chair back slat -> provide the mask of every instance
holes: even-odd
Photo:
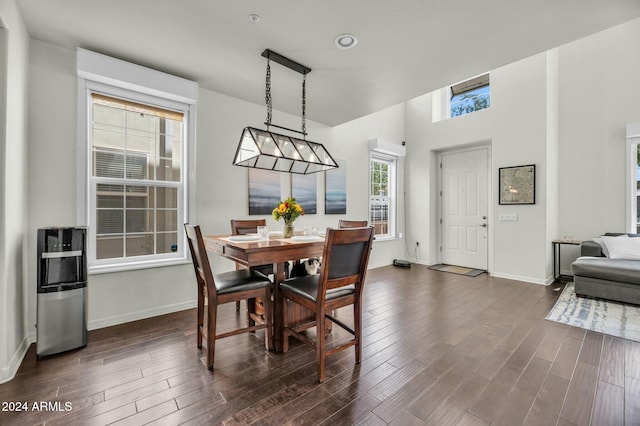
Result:
[[[346,220],[340,219],[338,223],[338,228],[352,228],[367,227],[368,225],[368,221],[366,220]]]
[[[316,300],[321,304],[326,300],[326,294],[328,290],[343,287],[349,285],[355,285],[357,294],[361,297],[364,285],[373,237],[374,227],[362,227],[358,228],[327,229],[322,266],[319,278],[320,283]]]
[[[191,255],[196,276],[198,279],[198,284],[204,286],[211,303],[215,303],[216,297],[216,290],[213,276],[201,231],[199,226],[194,226],[187,224],[184,225],[187,236],[188,243]]]
[[[250,220],[239,220],[231,219],[231,225],[232,235],[243,235],[247,234],[256,233],[258,226],[266,226],[266,219]]]

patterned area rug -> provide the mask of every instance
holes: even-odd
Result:
[[[484,270],[470,268],[450,265],[441,264],[437,264],[429,267],[429,269],[445,272],[448,272],[466,276],[475,277],[485,272]]]
[[[640,307],[602,300],[577,297],[574,290],[574,282],[568,282],[555,305],[545,319],[548,320],[619,337],[640,342]]]

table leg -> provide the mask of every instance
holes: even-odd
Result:
[[[554,283],[558,278],[558,274],[556,273],[557,269],[557,265],[556,260],[557,258],[559,245],[555,243],[553,243],[553,265]]]
[[[272,340],[275,352],[282,353],[283,347],[284,307],[279,296],[279,284],[285,280],[285,263],[274,263],[273,267],[274,271],[273,296],[274,297],[273,312],[273,338]]]

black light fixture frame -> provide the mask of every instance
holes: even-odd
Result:
[[[266,95],[267,111],[266,131],[247,126],[243,131],[234,158],[233,165],[302,174],[308,174],[339,167],[337,163],[322,144],[306,140],[306,75],[311,72],[311,68],[304,66],[269,49],[265,49],[261,55],[267,59]],[[270,64],[271,60],[303,75],[302,94],[302,127],[301,131],[271,124],[271,111]],[[273,127],[303,135],[301,139],[287,136],[269,131]],[[248,156],[242,154],[249,152]]]

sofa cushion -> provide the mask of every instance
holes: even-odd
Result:
[[[623,282],[640,285],[640,261],[613,259],[601,257],[579,257],[572,265],[572,271],[575,276],[581,276],[601,279],[610,281]]]
[[[606,236],[601,237],[603,242],[606,247],[608,252],[607,257],[613,259],[640,260],[640,238],[629,238],[626,234],[618,237]]]

